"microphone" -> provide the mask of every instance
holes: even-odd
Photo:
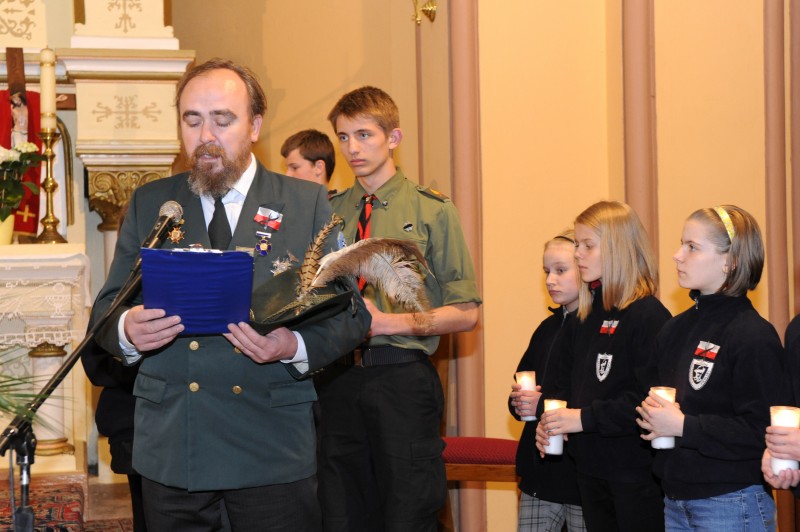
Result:
[[[173,226],[181,220],[183,212],[182,206],[178,202],[170,200],[161,205],[159,212],[159,216],[155,223],[153,228],[141,245],[142,248],[153,248],[160,244],[164,239]],[[142,261],[140,253],[131,269],[131,276],[128,280],[140,270]]]
[[[176,223],[180,222],[183,212],[182,206],[178,202],[170,200],[162,204],[159,211],[159,216],[153,228],[150,233],[144,241],[141,247],[146,248],[154,248],[163,241],[167,233]]]

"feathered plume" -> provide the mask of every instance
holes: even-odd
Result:
[[[401,306],[408,311],[424,312],[429,306],[425,293],[423,280],[418,264],[428,268],[424,257],[413,242],[406,240],[386,238],[369,238],[327,255],[319,263],[319,268],[311,283],[312,288],[322,287],[336,278],[351,275],[364,278],[367,283],[377,286],[396,304]]]
[[[323,249],[328,238],[333,229],[341,223],[342,219],[333,213],[331,219],[318,233],[314,240],[309,246],[305,254],[300,270],[300,282],[298,288],[298,295],[301,298],[309,292],[313,287],[312,282],[316,273],[320,266],[320,260],[323,255]]]

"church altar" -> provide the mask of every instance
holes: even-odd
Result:
[[[90,303],[89,261],[81,244],[24,244],[0,246],[0,353],[4,353],[2,369],[4,373],[32,380],[30,392],[37,393],[58,370],[74,347],[84,338]],[[84,446],[87,439],[90,403],[90,386],[79,361],[52,395],[37,412],[42,422],[33,423],[38,442],[33,472],[83,471],[85,464]],[[1,431],[11,419],[0,417]]]

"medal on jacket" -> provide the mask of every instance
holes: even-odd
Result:
[[[270,240],[271,236],[271,233],[257,231],[256,234],[259,239],[255,245],[255,252],[262,256],[267,255],[272,249],[272,245]]]
[[[181,230],[180,226],[185,222],[182,218],[168,233],[168,237],[170,241],[174,244],[178,244],[185,236],[185,232]]]
[[[287,251],[287,257],[283,259],[279,258],[273,261],[273,267],[270,272],[274,274],[272,275],[277,275],[286,271],[289,270],[294,262],[298,262],[298,259],[289,251]]]
[[[693,389],[700,390],[708,381],[713,370],[714,365],[714,361],[718,353],[720,346],[707,341],[700,341],[694,353],[694,357],[689,369],[689,382]]]

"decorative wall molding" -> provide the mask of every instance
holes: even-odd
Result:
[[[0,0],[0,39],[3,43],[3,47],[15,47],[38,51],[38,50],[47,46],[46,8],[43,0]]]
[[[75,12],[81,16],[74,26],[74,33],[70,43],[73,48],[120,48],[161,49],[178,50],[178,40],[174,38],[173,28],[165,20],[165,0],[83,0],[80,8]]]
[[[121,210],[128,202],[133,191],[138,187],[148,182],[157,180],[171,175],[171,165],[149,167],[145,166],[127,169],[95,167],[89,171],[89,203],[90,209],[98,213],[103,221],[97,226],[100,231],[116,231],[119,226]]]
[[[113,102],[95,102],[96,108],[90,111],[95,117],[98,124],[107,119],[114,120],[114,129],[141,129],[140,119],[147,119],[158,123],[160,116],[165,113],[159,106],[157,102],[153,101],[139,103],[138,95],[137,94],[123,96],[117,95],[112,95]]]

